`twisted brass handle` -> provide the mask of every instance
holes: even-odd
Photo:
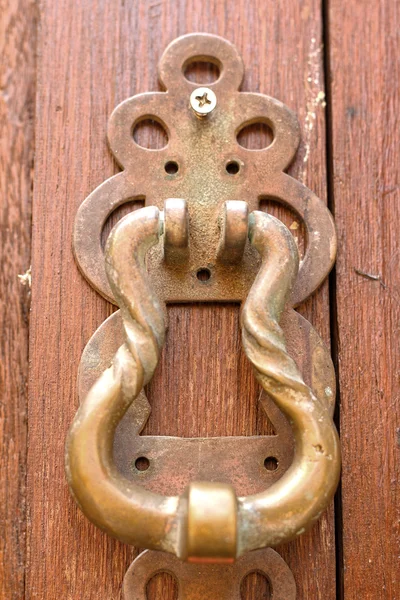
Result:
[[[120,540],[136,546],[171,552],[189,560],[231,560],[249,550],[279,544],[300,534],[318,518],[333,496],[339,479],[340,453],[336,430],[328,410],[304,382],[294,362],[287,353],[279,320],[298,270],[298,254],[292,236],[281,222],[266,213],[255,212],[250,215],[250,240],[262,257],[261,268],[244,305],[241,317],[244,350],[255,369],[258,380],[289,420],[295,436],[295,457],[292,465],[282,478],[263,493],[238,499],[231,485],[211,483],[192,483],[181,497],[166,497],[144,490],[119,474],[113,462],[113,438],[118,423],[153,374],[166,335],[163,311],[150,286],[145,267],[145,252],[157,242],[163,226],[158,209],[150,206],[134,212],[120,221],[110,234],[106,249],[106,269],[111,288],[120,307],[127,339],[117,352],[111,367],[105,371],[90,391],[78,411],[68,436],[66,452],[66,468],[70,488],[79,506],[92,522]]]

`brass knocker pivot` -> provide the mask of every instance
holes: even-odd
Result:
[[[337,247],[332,217],[319,199],[309,190],[283,172],[299,144],[299,131],[295,117],[282,103],[267,97],[238,91],[244,68],[235,48],[223,38],[202,34],[181,37],[168,47],[160,62],[160,78],[168,91],[132,97],[116,108],[110,120],[109,135],[111,149],[124,170],[97,188],[82,205],[77,216],[74,241],[75,254],[81,270],[98,291],[121,308],[100,327],[84,351],[78,380],[81,403],[69,433],[66,448],[66,468],[69,485],[76,502],[91,521],[117,539],[135,546],[167,552],[192,563],[221,563],[219,575],[210,576],[215,585],[226,585],[220,597],[235,597],[233,566],[225,566],[249,551],[271,547],[300,535],[317,520],[332,499],[340,474],[340,451],[332,414],[334,395],[334,375],[329,356],[315,330],[291,308],[315,290],[331,268]],[[139,436],[150,411],[143,389],[154,373],[165,340],[166,322],[165,301],[233,300],[242,302],[241,319],[243,348],[267,397],[264,402],[277,422],[278,437],[186,439]],[[258,209],[261,198],[274,198],[291,206],[303,219],[307,230],[307,248],[299,269],[298,248],[289,230],[276,218]],[[170,141],[164,150],[152,151],[138,147],[131,134],[136,124],[149,115],[165,127]],[[237,143],[236,134],[247,124],[257,121],[267,122],[274,134],[272,145],[260,151],[247,150]],[[220,78],[208,88],[198,88],[184,77],[184,67],[199,56],[220,66]],[[145,197],[147,205],[119,221],[108,238],[104,254],[100,243],[101,231],[109,214],[120,204],[137,197]],[[191,461],[190,455],[196,456],[196,477],[178,485],[175,494],[160,493],[170,468]],[[142,554],[128,571],[124,598],[138,598],[129,573],[141,579],[139,561],[147,576],[162,559],[147,560]],[[295,590],[288,566],[270,550],[264,550],[265,565],[286,571],[286,598],[294,598]],[[271,447],[281,457],[282,476],[261,474],[259,467]],[[148,456],[152,465],[147,480],[130,468],[135,456]],[[253,464],[244,462],[243,472],[232,471],[232,457],[245,449]],[[220,453],[221,465],[208,470],[199,458]],[[299,367],[308,355],[308,386]],[[175,174],[167,173],[164,166],[172,161],[179,167]],[[206,269],[209,279],[202,283],[196,275]],[[240,558],[236,572],[251,559]],[[156,465],[160,455],[167,461],[162,468]],[[232,174],[227,165],[236,165]]]

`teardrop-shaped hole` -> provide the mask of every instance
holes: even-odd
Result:
[[[133,138],[137,145],[146,149],[159,150],[165,147],[168,142],[168,135],[166,129],[159,121],[154,118],[144,118],[135,124],[132,132]]]
[[[213,83],[218,80],[220,73],[220,67],[214,62],[207,60],[192,60],[185,64],[183,71],[185,78],[189,81],[201,85]]]
[[[172,574],[168,572],[162,571],[153,576],[148,582],[146,588],[146,596],[147,600],[178,600],[178,583],[176,577]]]
[[[268,147],[272,144],[274,137],[272,129],[266,122],[258,121],[244,126],[238,131],[237,138],[238,144],[244,148],[250,150],[262,150]]]
[[[254,571],[247,574],[243,579],[241,583],[240,593],[241,595],[241,600],[272,600],[272,591],[270,582],[266,575],[258,571]]]

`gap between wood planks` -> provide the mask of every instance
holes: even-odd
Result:
[[[327,195],[328,207],[334,218],[335,214],[333,177],[334,173],[333,158],[332,90],[331,83],[331,74],[329,24],[329,0],[322,0],[322,30],[323,52],[323,65],[326,106],[325,120],[326,132],[326,161]],[[335,265],[329,276],[329,308],[331,351],[336,377],[336,403],[334,417],[335,423],[340,436],[340,390],[338,348],[338,327],[336,290],[337,286],[337,274]],[[334,502],[335,542],[336,568],[336,599],[344,600],[344,587],[343,572],[344,568],[343,549],[343,523],[342,490],[341,483],[339,483]]]

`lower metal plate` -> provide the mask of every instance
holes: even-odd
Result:
[[[131,565],[125,576],[123,586],[123,600],[147,600],[146,587],[151,578],[160,572],[167,572],[175,576],[179,582],[178,591],[178,600],[241,600],[241,586],[244,579],[249,573],[256,572],[266,576],[269,582],[274,600],[296,600],[296,587],[292,572],[284,560],[273,550],[268,548],[248,553],[231,565],[197,564],[184,563],[172,555],[159,552],[146,551],[139,555]]]

